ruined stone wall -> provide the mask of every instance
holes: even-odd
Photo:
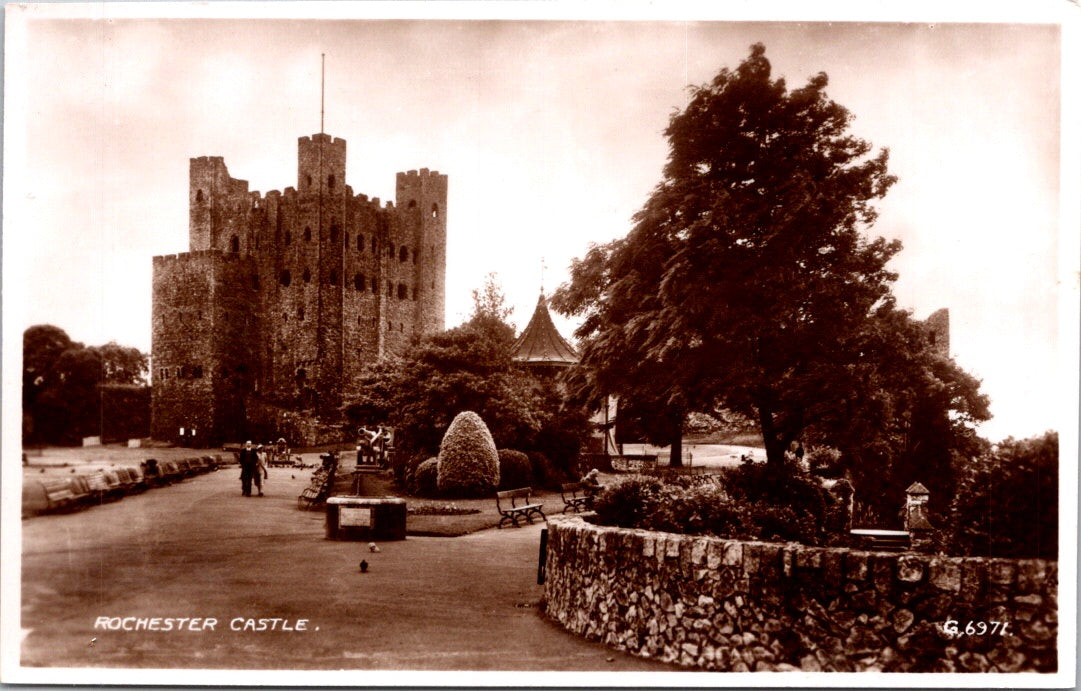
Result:
[[[844,549],[736,541],[595,526],[576,516],[550,519],[544,596],[547,615],[572,632],[642,656],[702,669],[729,671],[1053,672],[1057,668],[1057,563],[1051,561],[937,557],[917,554],[871,553]],[[957,620],[962,633],[969,622],[1007,622],[1006,634],[951,636],[943,632],[943,622]]]

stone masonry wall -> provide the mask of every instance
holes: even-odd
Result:
[[[938,557],[912,553],[899,554],[740,541],[594,526],[579,517],[554,517],[549,524],[544,597],[547,615],[574,633],[638,655],[690,667],[722,671],[1053,672],[1057,666],[1057,561]],[[946,620],[956,620],[962,634],[969,622],[1008,622],[1004,634],[950,636],[942,631]]]

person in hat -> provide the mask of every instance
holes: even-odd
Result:
[[[252,484],[255,473],[259,464],[258,453],[254,447],[253,442],[249,440],[245,444],[239,455],[239,460],[241,472],[240,478],[242,486],[242,496],[251,496]]]

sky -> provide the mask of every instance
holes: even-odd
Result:
[[[1062,168],[1062,36],[1056,24],[916,22],[633,20],[485,20],[185,18],[120,17],[116,8],[100,4],[74,20],[31,8],[14,19],[9,5],[6,55],[4,280],[5,346],[31,324],[54,323],[88,346],[114,341],[150,352],[151,257],[188,250],[188,160],[201,155],[223,156],[232,176],[263,192],[296,185],[296,139],[320,130],[320,55],[325,54],[325,132],[348,140],[347,184],[370,197],[393,200],[395,173],[425,167],[448,175],[447,327],[460,323],[472,309],[471,293],[494,271],[520,330],[527,324],[542,286],[548,294],[567,278],[569,264],[591,246],[623,236],[660,177],[668,153],[663,131],[671,114],[686,104],[689,85],[706,83],[723,67],[736,68],[754,42],[763,42],[774,73],[796,89],[819,71],[829,74],[829,95],[856,115],[851,132],[890,152],[890,169],[898,178],[869,234],[900,239],[905,248],[889,265],[901,276],[893,288],[899,303],[920,319],[945,306],[951,316],[951,355],[981,381],[995,417],[980,430],[988,439],[1031,436],[1076,420],[1076,409],[1062,406],[1066,356],[1060,322],[1076,298],[1074,263],[1062,261],[1062,240],[1078,230],[1062,227]],[[569,337],[576,323],[555,315],[562,332]]]

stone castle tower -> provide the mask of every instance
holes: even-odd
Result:
[[[347,393],[357,387],[362,366],[384,355],[400,351],[415,336],[444,330],[447,176],[426,169],[397,174],[395,203],[353,193],[346,181],[346,140],[322,133],[299,138],[297,186],[262,194],[248,190],[248,182],[231,177],[221,156],[190,159],[189,220],[190,252],[153,258],[152,358],[152,437],[174,441],[182,429],[202,445],[251,437],[249,408],[264,407],[317,414],[337,411]]]

